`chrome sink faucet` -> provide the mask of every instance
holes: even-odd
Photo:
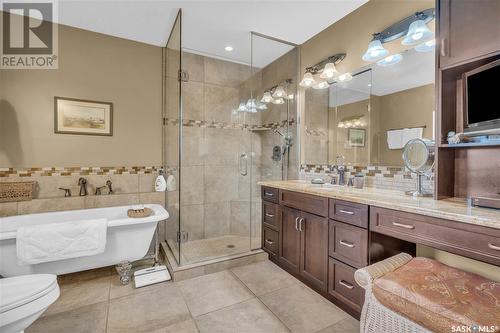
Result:
[[[345,179],[345,170],[346,172],[345,157],[342,155],[338,155],[336,158],[336,160],[337,164],[332,166],[331,169],[331,171],[336,170],[339,175],[338,180],[338,185],[344,185],[346,184]]]

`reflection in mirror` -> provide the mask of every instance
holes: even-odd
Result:
[[[336,165],[338,157],[342,157],[347,165],[356,166],[368,166],[366,165],[404,167],[402,155],[404,145],[412,138],[433,139],[434,89],[434,52],[421,52],[411,49],[401,53],[402,59],[397,63],[383,66],[375,63],[353,72],[353,78],[346,82],[331,82],[329,89],[320,90],[310,89],[305,91],[304,127],[302,143],[302,165]]]

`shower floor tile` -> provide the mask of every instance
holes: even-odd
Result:
[[[219,237],[189,241],[181,244],[181,261],[182,265],[190,264],[236,254],[248,252],[250,251],[250,242],[255,245],[260,238],[251,239],[248,237],[230,235]],[[170,248],[175,248],[170,242]]]

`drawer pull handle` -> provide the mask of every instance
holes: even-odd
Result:
[[[271,246],[275,243],[274,242],[270,240],[266,239],[266,241],[265,242]]]
[[[413,229],[411,230],[415,229],[415,226],[411,225],[410,225],[394,222],[392,222],[393,225],[399,227],[401,227],[407,229]]]
[[[491,249],[500,251],[500,246],[497,246],[491,243],[488,243],[488,247]]]
[[[271,218],[272,218],[276,215],[273,214],[265,213],[265,216]]]
[[[339,280],[339,284],[340,284],[345,287],[349,289],[353,289],[354,287],[355,286],[343,280]]]
[[[273,197],[274,195],[274,193],[270,192],[264,192],[264,195],[269,197]]]
[[[295,222],[295,229],[296,231],[300,231],[298,226],[298,222],[300,217],[296,217]]]
[[[353,215],[354,215],[354,212],[352,211],[340,209],[339,212],[344,214]]]
[[[353,248],[356,246],[352,243],[350,243],[343,240],[340,240],[339,243],[344,246],[351,248]]]

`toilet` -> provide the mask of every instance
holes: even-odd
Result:
[[[36,320],[50,305],[56,301],[60,293],[56,275],[48,274],[34,274],[32,275],[25,275],[0,279],[0,332],[5,333],[17,333],[22,332]]]

